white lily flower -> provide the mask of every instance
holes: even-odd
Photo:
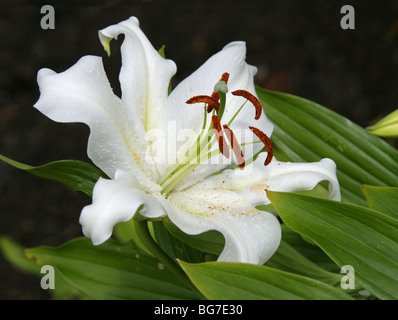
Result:
[[[279,246],[281,235],[280,224],[275,216],[254,206],[270,203],[265,190],[294,191],[313,189],[320,181],[329,180],[330,199],[341,200],[334,162],[328,158],[315,163],[282,163],[272,157],[272,146],[270,142],[273,126],[258,107],[253,78],[257,69],[245,62],[246,49],[244,42],[232,42],[212,57],[168,94],[169,81],[177,70],[174,62],[160,56],[141,30],[137,19],[133,17],[127,20],[99,31],[100,40],[109,54],[109,41],[123,33],[125,38],[121,47],[122,65],[119,79],[122,92],[121,99],[114,94],[106,77],[101,58],[96,56],[84,56],[70,69],[58,74],[48,69],[39,70],[38,77],[41,95],[35,107],[48,117],[57,122],[81,122],[87,124],[91,131],[88,143],[88,154],[92,161],[108,175],[109,179],[100,178],[94,187],[92,204],[82,210],[80,221],[85,235],[97,245],[111,237],[114,224],[130,220],[137,212],[148,218],[168,216],[173,223],[187,234],[193,235],[216,229],[224,235],[226,244],[218,260],[263,264],[270,258]],[[180,132],[190,133],[188,141],[178,136]],[[266,149],[252,162],[252,158],[266,145]],[[233,168],[238,164],[241,170]]]

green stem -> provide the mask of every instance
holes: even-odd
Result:
[[[206,115],[205,117],[205,121],[202,130],[197,138],[196,143],[191,146],[186,153],[186,156],[184,160],[176,164],[169,169],[159,180],[159,185],[164,186],[170,183],[169,179],[173,179],[173,176],[182,168],[187,165],[196,157],[197,157],[202,147],[208,143],[207,139],[208,139],[212,126],[206,132],[205,128],[206,122]],[[206,114],[206,109],[204,113]]]
[[[202,161],[204,156],[206,156],[206,160],[210,159],[207,156],[209,153],[206,154],[205,146],[208,145],[208,149],[210,149],[215,142],[214,136],[213,136],[211,141],[210,142],[206,142],[202,148],[200,153],[197,157],[197,162],[193,164],[188,163],[183,167],[167,181],[168,182],[162,185],[163,188],[162,193],[167,195],[167,194],[171,192],[176,185],[191,171],[197,167],[201,162]],[[219,150],[217,150],[217,153],[219,153]]]
[[[185,284],[201,299],[206,299],[197,289],[193,284],[188,277],[180,267],[164,252],[154,240],[151,235],[148,229],[148,224],[147,220],[134,220],[135,229],[139,239],[146,248],[161,262],[170,270]]]
[[[236,117],[240,112],[245,105],[247,101],[247,99],[242,105],[233,116],[230,120],[227,125],[228,125],[228,127],[230,126]]]

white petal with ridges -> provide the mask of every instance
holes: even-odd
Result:
[[[257,210],[254,206],[269,203],[265,190],[286,191],[312,190],[320,181],[329,180],[330,199],[340,200],[339,186],[336,176],[336,166],[332,160],[324,159],[315,163],[283,163],[275,159],[267,166],[263,165],[266,154],[262,152],[257,159],[243,170],[226,170],[216,175],[211,174],[235,165],[218,154],[208,161],[186,171],[170,169],[176,163],[179,147],[187,141],[176,138],[183,129],[199,132],[202,128],[204,116],[203,104],[187,105],[186,101],[195,95],[212,95],[214,87],[224,72],[229,72],[227,102],[221,124],[228,124],[240,144],[259,140],[248,128],[252,125],[271,137],[273,126],[264,114],[256,121],[254,108],[249,102],[236,114],[245,101],[242,97],[233,96],[231,92],[240,89],[255,94],[253,78],[257,69],[245,63],[246,51],[244,42],[233,42],[226,46],[183,82],[168,96],[169,81],[176,71],[174,62],[162,58],[154,48],[141,30],[137,19],[133,17],[118,24],[105,28],[99,32],[100,39],[109,54],[109,40],[124,34],[125,38],[121,47],[122,67],[119,77],[122,91],[122,100],[114,95],[106,77],[100,57],[85,56],[67,71],[58,74],[46,68],[39,71],[38,78],[41,95],[35,107],[56,122],[81,122],[87,124],[91,131],[88,146],[88,153],[93,162],[109,176],[111,180],[100,178],[93,189],[93,203],[83,209],[80,220],[85,235],[92,238],[94,244],[100,244],[110,237],[115,224],[131,219],[137,211],[146,218],[158,218],[167,214],[175,225],[188,234],[197,234],[210,230],[217,230],[225,236],[226,245],[218,260],[262,264],[270,258],[280,244],[281,230],[277,218],[269,213]],[[244,156],[247,161],[263,147],[262,143],[242,145]],[[154,155],[167,155],[167,163],[154,163]],[[153,138],[153,130],[160,133],[161,138],[154,138],[151,143],[147,138]],[[211,150],[218,150],[216,142]],[[176,131],[170,135],[171,126]],[[246,133],[253,139],[248,141]],[[209,129],[211,121],[206,121]],[[162,190],[161,181],[166,188]]]
[[[310,163],[298,163],[280,162],[275,159],[267,166],[263,165],[266,157],[266,153],[261,153],[253,163],[246,167],[243,171],[237,170],[225,170],[220,174],[209,177],[192,187],[195,190],[208,189],[206,190],[218,189],[235,191],[250,202],[253,206],[271,203],[266,194],[267,190],[273,191],[292,192],[312,189],[321,181],[329,181],[329,198],[333,200],[340,200],[340,193],[339,184],[336,175],[336,164],[331,160],[326,158],[318,162]]]
[[[160,199],[171,221],[185,233],[194,235],[211,230],[215,230],[221,232],[224,236],[226,242],[224,249],[219,257],[218,261],[230,261],[257,264],[263,264],[271,257],[278,247],[281,239],[281,232],[280,225],[276,217],[267,212],[257,210],[247,201],[235,193],[230,191],[205,190],[199,191],[188,190],[181,192],[174,192],[166,199]]]
[[[100,40],[106,49],[109,45],[110,39],[116,38],[121,34],[126,35],[121,47],[122,65],[119,77],[122,93],[122,98],[123,102],[131,107],[140,118],[146,131],[151,129],[157,127],[159,112],[162,108],[168,96],[168,88],[170,80],[176,72],[176,66],[174,62],[163,58],[154,48],[140,28],[138,18],[132,17],[129,19],[103,29],[99,31]]]
[[[211,57],[200,67],[193,73],[185,79],[172,91],[165,107],[165,114],[164,120],[176,121],[177,132],[187,128],[198,131],[202,128],[203,122],[203,104],[196,104],[190,105],[186,104],[187,100],[194,96],[201,95],[211,95],[216,84],[224,72],[228,72],[230,75],[228,82],[227,105],[222,120],[222,124],[227,124],[240,107],[245,102],[244,98],[232,95],[231,92],[240,89],[246,90],[255,95],[254,76],[256,72],[256,68],[247,64],[245,60],[246,56],[246,47],[244,42],[232,42]],[[240,130],[246,130],[250,126],[255,126],[261,128],[267,135],[271,135],[273,129],[273,125],[266,117],[264,113],[258,121],[254,120],[255,111],[253,106],[248,103],[242,109],[231,126],[231,129]],[[176,113],[180,116],[175,117]]]
[[[114,180],[100,178],[96,184],[93,191],[93,203],[83,208],[79,221],[83,228],[83,232],[86,236],[91,238],[94,245],[100,244],[107,240],[112,234],[114,226],[118,223],[130,220],[136,213],[139,208],[141,214],[149,218],[156,218],[165,215],[163,210],[158,201],[142,190],[142,184],[130,174],[122,171],[117,171]]]
[[[101,58],[94,56],[84,56],[77,63],[67,70],[58,74],[48,69],[41,69],[38,74],[38,80],[41,96],[34,106],[52,120],[59,122],[79,122],[87,124],[90,128],[90,135],[88,145],[88,154],[92,161],[112,179],[117,169],[128,171],[137,166],[137,161],[144,158],[144,153],[147,147],[145,140],[145,134],[141,125],[131,113],[127,115],[126,107],[113,92],[110,86],[104,70]],[[145,171],[148,175],[152,175],[151,169],[147,166]]]

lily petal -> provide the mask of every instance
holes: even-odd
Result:
[[[185,233],[193,235],[211,230],[215,230],[220,232],[224,235],[226,244],[217,261],[228,261],[249,263],[256,264],[263,264],[271,257],[278,247],[281,239],[281,230],[280,225],[276,217],[267,212],[257,210],[246,200],[234,192],[228,191],[206,190],[198,191],[187,190],[182,192],[174,192],[166,199],[159,199],[167,212],[168,216],[173,223]]]
[[[77,63],[67,70],[58,74],[49,69],[41,69],[38,73],[37,80],[39,84],[41,94],[39,99],[34,106],[41,112],[51,119],[58,122],[81,122],[87,124],[91,130],[88,146],[88,154],[92,161],[112,179],[117,169],[128,171],[137,166],[137,162],[140,161],[141,167],[149,176],[153,174],[150,166],[145,166],[145,162],[140,160],[145,158],[145,151],[147,147],[145,140],[145,131],[140,123],[131,111],[127,112],[127,108],[113,92],[110,86],[104,70],[101,58],[94,56],[84,56]]]
[[[256,160],[242,171],[236,170],[225,170],[220,174],[209,177],[192,187],[192,189],[219,189],[235,191],[250,202],[254,206],[271,203],[266,194],[267,190],[274,191],[293,192],[312,189],[320,182],[325,180],[329,182],[329,198],[337,201],[341,200],[339,184],[336,175],[336,164],[330,159],[325,158],[318,162],[310,163],[298,163],[280,162],[275,159],[267,166],[263,165],[266,156],[265,152],[260,154]]]
[[[172,92],[165,107],[167,115],[173,120],[177,120],[177,130],[182,130],[188,128],[196,130],[200,130],[203,123],[203,108],[198,107],[198,105],[188,105],[185,103],[189,98],[199,95],[210,95],[213,91],[215,85],[225,71],[230,74],[228,82],[227,105],[223,117],[225,124],[233,117],[245,100],[240,97],[235,96],[230,93],[238,89],[242,89],[255,94],[254,77],[257,71],[256,67],[246,64],[246,47],[245,42],[237,41],[228,44],[220,51],[211,57],[200,67],[193,73],[179,84]],[[254,116],[255,112],[253,106],[247,105],[240,112],[234,120],[233,129],[247,129],[249,125],[256,125],[262,128],[267,135],[271,135],[273,128],[273,124],[263,115],[258,122],[254,120]],[[176,119],[175,114],[180,116]]]
[[[230,120],[234,119],[230,126],[234,133],[239,144],[248,143],[243,148],[244,158],[249,159],[264,146],[260,143],[251,143],[258,140],[249,129],[249,126],[258,127],[270,137],[273,130],[273,125],[263,113],[259,120],[254,119],[256,109],[248,103],[237,113],[246,99],[231,94],[234,90],[243,89],[255,95],[254,76],[257,69],[246,63],[246,47],[244,42],[233,42],[225,46],[222,50],[211,57],[198,69],[175,88],[170,95],[163,111],[163,123],[158,123],[159,127],[163,126],[163,131],[167,133],[167,123],[175,121],[177,133],[187,129],[198,133],[202,128],[204,120],[203,108],[196,104],[188,106],[185,102],[190,98],[197,95],[210,95],[213,91],[216,84],[224,72],[228,72],[230,76],[228,82],[228,92],[226,98],[227,103],[222,120],[222,124],[228,124]],[[181,189],[191,185],[211,174],[229,166],[237,165],[235,157],[231,158],[233,162],[225,161],[222,156],[216,155],[201,168],[197,168],[185,178],[182,184],[177,187]],[[176,150],[186,141],[177,141]],[[167,169],[167,165],[158,170],[163,174]],[[214,144],[211,151],[218,149],[218,144]],[[211,121],[207,120],[207,129]],[[173,140],[167,143],[175,143]]]
[[[154,48],[140,28],[138,19],[134,16],[129,19],[108,27],[99,31],[99,38],[104,47],[108,48],[110,39],[117,38],[119,34],[124,34],[125,38],[121,47],[122,65],[121,71],[119,77],[122,93],[122,99],[124,103],[134,109],[136,114],[139,115],[144,127],[147,131],[156,127],[157,119],[159,113],[168,96],[168,88],[170,80],[176,72],[176,65],[172,60],[164,59]]]
[[[107,240],[112,234],[113,228],[117,223],[127,221],[131,219],[139,208],[141,214],[149,218],[163,217],[165,213],[159,203],[154,198],[142,191],[142,185],[128,173],[118,170],[114,180],[100,178],[96,184],[93,191],[93,203],[83,208],[79,221],[83,228],[84,235],[91,238],[94,245],[100,244]]]

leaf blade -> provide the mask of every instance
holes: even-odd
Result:
[[[341,275],[335,274],[323,269],[302,255],[298,252],[286,242],[282,240],[278,249],[268,262],[267,260],[266,266],[272,267],[272,268],[301,275],[324,282],[331,285],[335,285],[337,283],[341,280]]]
[[[355,205],[295,194],[273,192],[269,192],[270,199],[276,208],[280,216],[289,228],[311,239],[341,267],[345,265],[352,265],[355,269],[356,280],[377,297],[384,299],[398,299],[398,220],[377,211]]]
[[[291,95],[270,91],[257,87],[257,92],[265,113],[275,125],[275,130],[271,138],[276,146],[280,148],[290,161],[301,162],[317,161],[322,158],[331,158],[337,163],[337,175],[340,182],[343,201],[364,205],[366,204],[364,197],[360,189],[360,184],[369,184],[383,186],[398,186],[398,151],[379,138],[366,132],[366,130],[328,109],[308,100]]]
[[[41,247],[26,250],[28,257],[33,258],[40,264],[50,264],[63,276],[68,283],[79,291],[93,299],[196,299],[197,297],[188,289],[166,268],[160,264],[157,259],[146,255],[131,242],[123,245],[111,240],[99,246],[93,246],[88,238],[77,238],[55,248]]]
[[[64,160],[52,162],[47,164],[35,167],[21,163],[1,155],[0,156],[0,160],[1,160],[21,170],[26,171],[39,177],[57,181],[66,185],[76,191],[81,191],[91,196],[95,184],[100,177],[106,177],[104,173],[92,165],[83,161],[71,160]]]
[[[398,218],[398,188],[386,187],[378,187],[374,186],[364,185],[362,189],[368,202],[370,208],[384,213],[394,218]]]
[[[179,263],[195,285],[208,299],[225,300],[243,300],[247,299],[254,300],[262,299],[281,300],[314,299],[351,299],[348,295],[326,284],[319,281],[290,273],[267,267],[241,263],[219,262],[210,262],[198,264],[192,264],[181,262]]]

